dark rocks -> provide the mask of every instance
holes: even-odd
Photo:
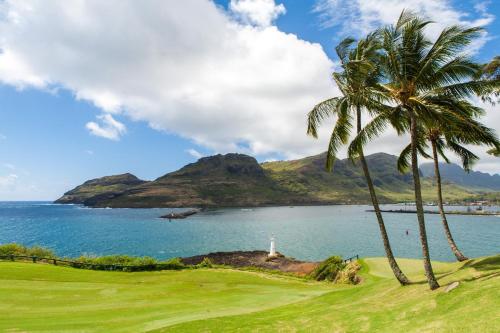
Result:
[[[206,257],[213,263],[219,265],[225,265],[235,267],[254,267],[293,273],[300,275],[305,275],[310,273],[317,267],[318,263],[301,261],[283,256],[282,254],[278,253],[276,257],[270,258],[269,259],[268,252],[255,250],[257,251],[243,251],[221,252],[210,253],[205,255],[199,255],[180,259],[185,265],[196,265],[201,263]]]

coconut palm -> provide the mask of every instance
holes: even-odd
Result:
[[[496,81],[500,80],[500,56],[495,56],[490,62],[482,66],[478,72],[477,77],[483,78],[491,80],[496,80]],[[492,90],[487,92],[481,96],[482,100],[494,104],[499,101],[493,100],[492,96],[499,97],[500,95],[500,89],[497,85],[497,87],[492,89]]]
[[[355,151],[382,132],[389,122],[400,133],[409,132],[411,144],[409,148],[414,186],[416,208],[425,272],[430,288],[435,289],[439,287],[432,268],[427,238],[418,164],[418,154],[420,150],[422,137],[421,128],[426,121],[443,119],[442,110],[457,107],[469,97],[479,96],[492,89],[498,83],[492,80],[479,79],[475,77],[480,66],[462,52],[467,45],[480,34],[481,28],[465,28],[458,26],[445,28],[433,43],[425,34],[425,27],[431,23],[409,12],[403,11],[396,24],[381,30],[383,52],[379,62],[386,80],[379,88],[390,102],[385,111],[379,110],[380,115],[364,128],[353,141],[349,150]]]
[[[317,104],[308,115],[308,128],[307,133],[317,138],[317,129],[324,120],[331,116],[336,116],[337,120],[330,137],[326,161],[326,168],[331,172],[337,153],[340,146],[348,142],[354,119],[356,123],[356,132],[360,132],[362,128],[361,124],[362,110],[370,111],[377,108],[379,104],[376,100],[376,91],[371,89],[378,80],[379,72],[376,64],[380,45],[376,34],[372,34],[355,44],[355,40],[347,37],[335,48],[342,66],[342,71],[333,73],[333,77],[343,96],[329,99]],[[362,148],[354,152],[359,158],[364,173],[381,234],[385,251],[391,268],[395,276],[401,285],[405,285],[410,282],[399,267],[394,257],[389,240],[368,166]]]
[[[443,108],[439,125],[435,119],[425,124],[425,128],[420,129],[419,133],[425,136],[419,141],[420,143],[429,142],[432,150],[432,157],[434,164],[434,170],[437,187],[437,196],[438,208],[447,240],[452,251],[458,261],[464,261],[468,259],[458,248],[452,236],[444,210],[443,204],[442,185],[439,164],[439,155],[449,164],[449,160],[445,153],[445,149],[454,153],[461,159],[464,170],[469,172],[474,162],[478,160],[478,156],[473,153],[464,146],[464,144],[485,145],[496,147],[500,145],[494,130],[486,127],[471,117],[482,114],[483,110],[463,100],[459,107],[449,109]],[[411,144],[403,150],[398,160],[398,168],[402,173],[408,170],[411,148]],[[424,151],[426,147],[420,146],[419,151]]]
[[[500,149],[496,148],[495,148],[488,150],[488,153],[494,156],[499,157],[500,157]]]

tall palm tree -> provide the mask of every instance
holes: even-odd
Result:
[[[488,153],[494,156],[499,157],[500,157],[500,148],[494,148],[489,150],[488,149]]]
[[[356,118],[356,132],[360,132],[362,128],[362,109],[370,111],[378,106],[375,96],[376,92],[372,88],[378,80],[379,70],[376,64],[380,46],[377,34],[370,34],[365,39],[361,40],[355,45],[355,40],[347,37],[335,48],[342,66],[342,71],[333,73],[333,77],[337,84],[343,96],[331,98],[316,105],[308,115],[308,128],[307,133],[317,138],[317,129],[321,122],[330,116],[337,115],[337,120],[331,135],[327,153],[326,166],[327,170],[331,171],[339,148],[342,144],[347,144],[352,126],[353,118]],[[358,155],[364,173],[381,234],[385,251],[391,268],[396,278],[402,286],[409,284],[409,280],[401,270],[394,257],[376,194],[367,163],[362,149],[358,149],[352,156]]]
[[[500,77],[500,56],[496,56],[488,63],[483,66],[482,71],[487,77],[494,79],[499,79]]]
[[[483,78],[491,80],[496,80],[496,81],[500,80],[500,56],[496,56],[488,63],[483,65],[479,70],[477,74],[477,78]],[[500,102],[500,100],[495,101],[492,97],[500,97],[500,89],[498,86],[490,91],[488,91],[484,94],[481,97],[483,101],[492,103],[493,104]]]
[[[475,107],[468,102],[463,101],[460,105],[460,108],[442,109],[442,118],[438,126],[436,119],[426,123],[424,128],[419,131],[425,137],[420,142],[430,142],[432,150],[432,157],[434,164],[434,170],[437,187],[437,196],[438,208],[447,240],[452,251],[458,261],[464,261],[468,259],[458,248],[451,233],[443,206],[442,185],[439,164],[439,155],[449,164],[449,160],[445,154],[445,150],[449,150],[458,155],[462,162],[462,165],[465,171],[469,172],[473,164],[479,157],[466,148],[463,144],[486,145],[496,147],[500,145],[494,130],[486,127],[471,117],[484,113],[482,109]],[[398,159],[398,169],[403,172],[408,170],[411,147],[411,145],[405,148]],[[423,151],[426,147],[420,147],[419,151]]]
[[[475,78],[479,65],[462,53],[465,47],[480,34],[481,28],[465,28],[458,26],[452,26],[444,29],[435,41],[431,42],[425,34],[425,27],[432,22],[422,19],[409,12],[403,11],[396,24],[389,26],[382,30],[383,39],[382,43],[383,51],[380,62],[386,82],[380,85],[380,89],[391,102],[383,112],[361,131],[357,138],[352,141],[349,151],[355,151],[369,140],[383,131],[388,121],[399,133],[410,132],[410,145],[411,167],[414,185],[415,200],[425,272],[430,288],[435,289],[439,287],[432,268],[427,238],[418,164],[418,155],[422,136],[421,131],[421,122],[442,119],[442,109],[455,107],[469,97],[478,96],[492,89],[498,82]]]

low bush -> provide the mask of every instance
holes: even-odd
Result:
[[[337,256],[332,256],[324,261],[310,274],[310,278],[320,281],[324,280],[336,283],[353,284],[359,283],[359,278],[357,274],[361,267],[357,261],[352,261],[346,264],[341,257]]]
[[[69,258],[58,258],[53,251],[39,246],[28,247],[13,243],[0,245],[0,257],[19,256],[23,256],[43,258],[48,258],[66,261],[66,264],[76,268],[92,269],[97,270],[112,270],[135,271],[170,270],[178,270],[188,267],[183,264],[179,258],[174,258],[163,261],[159,261],[151,257],[135,257],[123,255],[93,256],[86,255],[75,259]]]
[[[360,269],[361,269],[361,265],[356,261],[351,261],[353,262],[350,262],[338,273],[337,278],[335,282],[337,283],[348,284],[357,284],[360,282],[360,278],[357,274]]]
[[[179,258],[174,258],[163,261],[158,261],[157,259],[150,257],[134,257],[123,255],[109,255],[100,257],[82,256],[76,259],[78,264],[74,266],[76,267],[103,270],[111,269],[115,270],[132,271],[170,270],[175,270],[185,268],[185,265],[181,262]]]
[[[318,281],[322,281],[324,280],[331,281],[335,282],[338,274],[345,266],[342,258],[338,256],[332,256],[327,259],[320,264],[311,274],[312,278]]]
[[[196,268],[212,268],[214,264],[213,263],[209,258],[205,257],[200,263],[196,265]]]
[[[0,245],[0,256],[8,256],[12,255],[17,256],[30,256],[51,258],[55,257],[54,252],[48,249],[38,246],[28,247],[13,243],[6,244]]]

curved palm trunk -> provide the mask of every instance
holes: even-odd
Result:
[[[458,261],[464,261],[469,259],[463,255],[456,245],[451,233],[443,207],[442,188],[437,149],[436,142],[431,140],[432,146],[434,164],[434,168],[437,185],[437,189],[438,205],[439,211],[446,236],[448,242],[451,249]]]
[[[391,248],[388,236],[382,216],[372,180],[369,171],[367,163],[362,149],[359,154],[360,159],[362,167],[366,180],[371,198],[372,203],[377,219],[380,231],[382,238],[385,251],[391,268],[396,278],[401,285],[408,285],[410,282],[403,272],[402,272],[395,259]],[[359,107],[357,109],[357,132],[359,133],[361,130],[361,111]]]
[[[419,227],[420,238],[422,249],[425,273],[431,290],[439,288],[439,285],[434,275],[431,263],[427,239],[425,222],[421,190],[420,178],[418,165],[417,146],[417,128],[416,119],[413,111],[410,111],[411,125],[410,131],[411,139],[412,171],[413,176],[416,208]]]

